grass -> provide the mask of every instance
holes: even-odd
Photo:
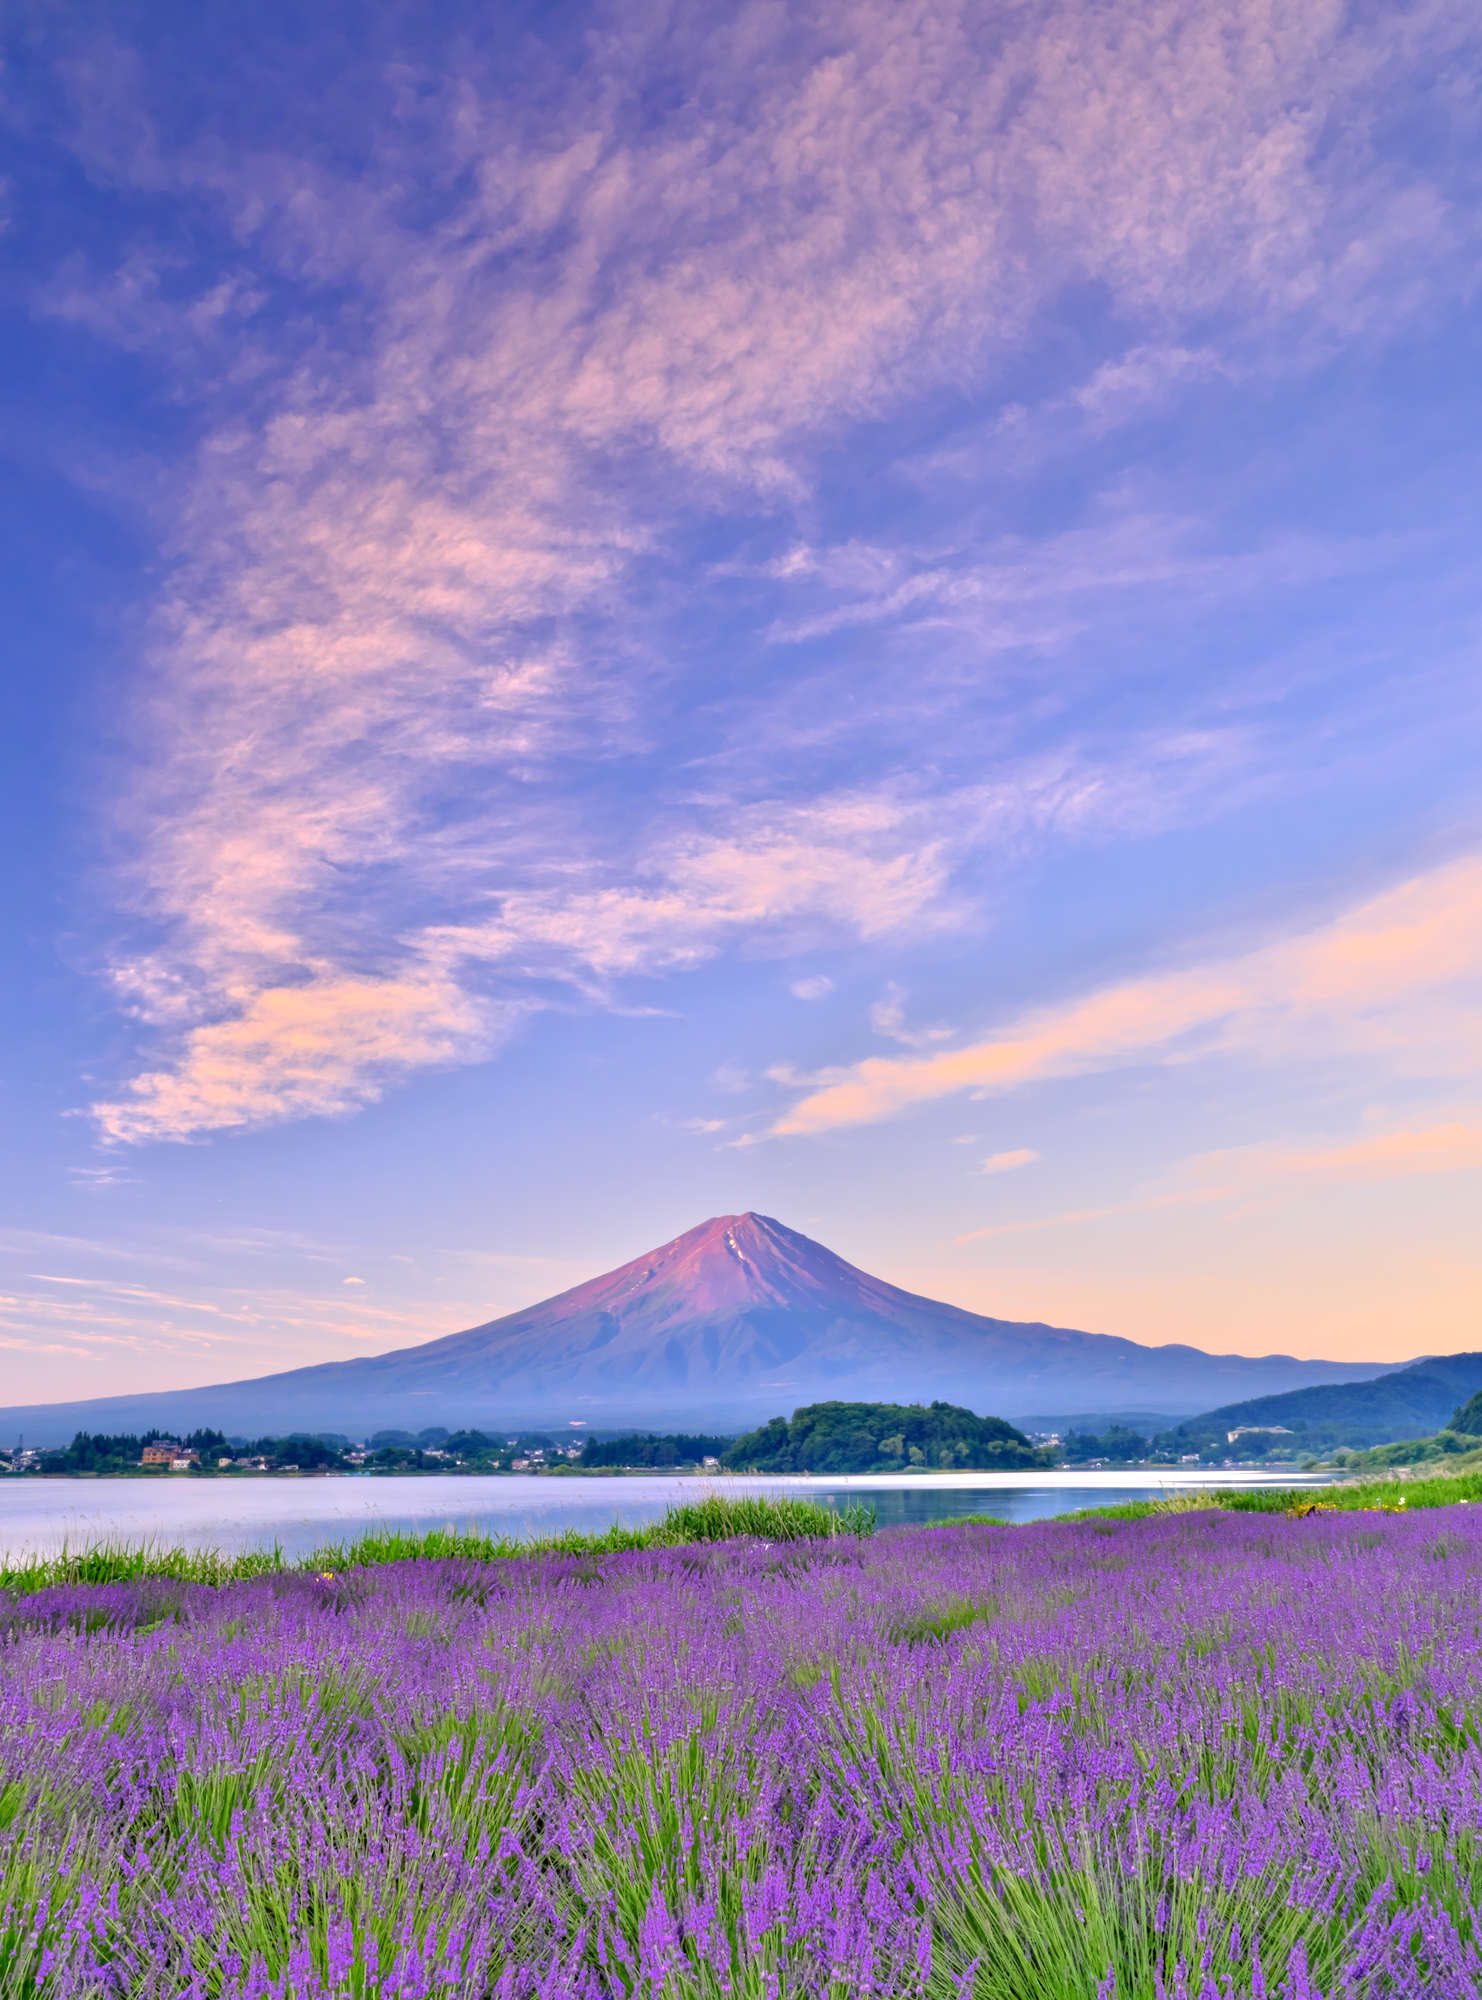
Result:
[[[1482,1502],[1482,1459],[1480,1455],[1476,1470],[1423,1472],[1407,1477],[1385,1476],[1291,1489],[1275,1487],[1241,1491],[1203,1490],[1156,1500],[1131,1500],[1078,1511],[1057,1518],[1067,1521],[1129,1522],[1156,1516],[1211,1509],[1245,1513],[1300,1516],[1315,1513],[1363,1511],[1406,1512],[1428,1508]]]
[[[278,1547],[232,1555],[209,1549],[191,1550],[153,1543],[108,1543],[0,1564],[0,1591],[21,1595],[60,1585],[127,1583],[146,1577],[215,1586],[282,1571],[322,1574],[415,1560],[456,1559],[493,1562],[546,1555],[595,1555],[742,1539],[779,1543],[873,1534],[874,1510],[859,1505],[836,1509],[809,1498],[710,1495],[669,1509],[659,1520],[636,1528],[617,1524],[597,1534],[573,1530],[524,1539],[445,1527],[410,1533],[393,1530],[372,1531],[346,1542],[327,1544],[302,1558],[288,1559]]]
[[[1467,1472],[1438,1472],[1400,1480],[1393,1477],[1341,1482],[1294,1492],[1275,1488],[1218,1495],[1218,1504],[1234,1512],[1299,1513],[1318,1510],[1357,1511],[1393,1511],[1482,1502],[1482,1470]]]

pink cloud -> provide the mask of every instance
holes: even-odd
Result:
[[[127,1097],[94,1107],[103,1136],[113,1142],[192,1137],[206,1132],[253,1125],[271,1118],[342,1113],[375,1099],[389,1074],[464,1058],[489,1042],[491,1018],[454,985],[434,979],[357,979],[333,976],[296,987],[263,988],[238,1015],[191,1029],[175,1067],[137,1077]]]
[[[623,27],[536,124],[485,78],[465,76],[444,152],[388,149],[352,180],[310,158],[242,157],[208,143],[173,157],[110,62],[78,72],[80,147],[95,171],[170,198],[214,201],[236,231],[243,269],[220,298],[175,301],[147,262],[125,260],[89,301],[86,274],[70,268],[55,308],[122,342],[197,354],[269,284],[332,277],[351,302],[307,360],[254,351],[254,415],[217,415],[178,513],[142,725],[151,753],[124,815],[137,858],[121,893],[139,932],[117,952],[117,989],[160,1044],[95,1113],[111,1140],[173,1137],[354,1108],[401,1073],[487,1051],[512,1005],[487,999],[490,972],[524,966],[592,980],[694,964],[730,939],[833,919],[868,941],[948,910],[952,843],[894,792],[785,800],[657,806],[597,862],[572,777],[642,736],[649,667],[626,643],[636,566],[694,505],[805,494],[817,441],[970,369],[983,377],[1069,285],[1103,286],[1115,313],[1171,328],[1221,306],[1263,332],[1305,313],[1350,330],[1389,305],[1389,276],[1462,224],[1380,169],[1368,139],[1392,41],[1323,7],[1213,17],[1172,0],[1148,19],[1066,1],[983,32],[970,11],[847,4]],[[1047,1025],[989,1072],[1054,1067],[1074,1044],[1138,1047],[1156,1025],[1113,1018]],[[624,116],[625,89],[658,60],[693,74],[683,109],[641,132]],[[898,581],[890,609],[954,589],[980,612],[1006,578],[933,575]],[[1208,998],[1155,987],[1102,1008],[1207,1019]],[[421,190],[468,189],[437,230],[413,236],[400,217]],[[879,1093],[917,1086],[888,1063],[837,1088]],[[1142,340],[1103,399],[1141,395]],[[1321,103],[1351,136],[1338,163],[1310,106]],[[659,468],[638,497],[634,460]],[[1459,35],[1442,7],[1431,33]]]

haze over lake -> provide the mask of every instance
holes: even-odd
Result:
[[[1243,1488],[1304,1483],[1298,1476],[1205,1471],[1161,1479],[1136,1470],[1068,1473],[986,1473],[701,1479],[689,1474],[560,1480],[519,1474],[490,1480],[448,1475],[343,1479],[13,1480],[0,1483],[0,1560],[94,1543],[153,1541],[232,1553],[278,1546],[291,1558],[373,1528],[419,1530],[451,1523],[517,1537],[571,1528],[594,1532],[619,1521],[638,1526],[707,1491],[808,1494],[826,1500],[863,1501],[874,1507],[882,1525],[898,1525],[981,1511],[1022,1523],[1120,1499],[1163,1497],[1204,1487]]]

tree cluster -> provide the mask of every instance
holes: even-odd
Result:
[[[1139,1462],[1147,1458],[1152,1448],[1150,1440],[1125,1424],[1112,1423],[1101,1434],[1071,1430],[1066,1433],[1061,1446],[1063,1462],[1068,1466],[1084,1465],[1091,1461],[1112,1462]]]
[[[583,1469],[640,1468],[668,1469],[701,1465],[707,1459],[721,1459],[734,1441],[730,1436],[699,1434],[635,1434],[606,1438],[588,1437],[577,1462]]]
[[[1028,1437],[1000,1417],[981,1417],[965,1408],[940,1401],[922,1405],[829,1401],[799,1408],[790,1420],[779,1417],[736,1440],[724,1455],[725,1466],[737,1471],[829,1473],[890,1472],[917,1470],[1014,1470],[1044,1467],[1053,1463],[1054,1453],[1034,1446]]]
[[[1482,1391],[1478,1391],[1457,1409],[1446,1428],[1452,1432],[1468,1438],[1482,1438]]]

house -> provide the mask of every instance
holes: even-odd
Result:
[[[173,1467],[174,1461],[185,1452],[185,1447],[171,1439],[156,1439],[144,1444],[141,1456],[141,1465]]]

